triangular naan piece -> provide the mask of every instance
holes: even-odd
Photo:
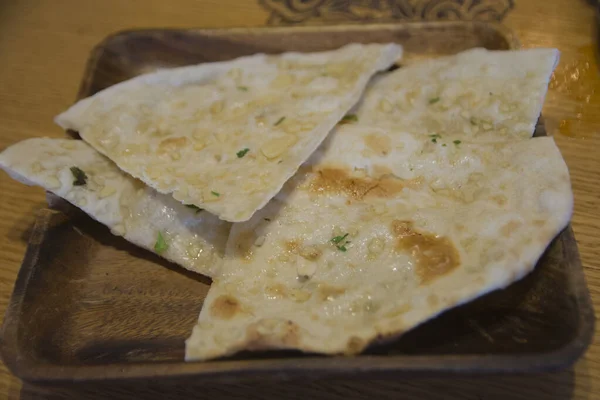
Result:
[[[358,100],[372,75],[391,66],[401,55],[401,47],[393,44],[352,44],[333,51],[314,53],[287,53],[272,56],[261,54],[224,62],[204,64],[161,71],[141,76],[114,86],[79,102],[55,119],[64,128],[77,130],[83,139],[111,159],[122,169],[162,193],[170,193],[178,200],[186,204],[194,204],[228,221],[246,221],[272,198],[325,138],[331,129]]]
[[[163,257],[195,272],[210,276],[221,266],[226,241],[232,224],[219,220],[216,216],[198,209],[185,206],[168,195],[161,194],[121,171],[116,165],[81,140],[36,138],[19,142],[0,153],[0,167],[15,179],[29,185],[37,185],[65,199],[111,229],[113,234],[120,236],[137,245],[157,253]]]
[[[548,244],[568,223],[572,210],[572,195],[567,168],[552,138],[547,137],[506,143],[433,145],[421,155],[421,146],[410,150],[391,145],[386,156],[373,161],[367,170],[361,157],[361,147],[368,152],[371,129],[359,126],[344,126],[331,135],[326,143],[270,203],[247,222],[234,225],[228,242],[223,269],[215,277],[196,326],[186,344],[186,360],[200,360],[224,356],[243,350],[274,349],[294,349],[331,354],[361,352],[369,343],[387,337],[395,337],[448,309],[498,288],[503,288],[531,271]],[[415,142],[412,135],[398,133],[394,144]]]
[[[542,108],[550,79],[559,59],[559,52],[555,49],[536,49],[508,51],[490,51],[483,49],[473,49],[456,55],[423,61],[403,68],[378,78],[367,90],[357,114],[362,125],[423,135],[439,135],[454,139],[472,139],[492,141],[531,137]]]

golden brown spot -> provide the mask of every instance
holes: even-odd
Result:
[[[521,222],[517,221],[510,221],[504,225],[501,229],[501,234],[505,237],[510,237],[511,235],[515,230],[521,226]]]
[[[460,239],[460,243],[463,248],[468,251],[477,241],[477,237],[473,236],[470,236],[466,238],[461,240]]]
[[[275,346],[280,347],[297,347],[299,343],[299,326],[292,321],[284,321],[273,319],[265,319],[249,325],[246,329],[247,347],[250,350],[258,350],[268,348]]]
[[[439,299],[437,295],[433,294],[432,294],[428,296],[427,301],[430,307],[436,307],[439,303]]]
[[[533,223],[534,226],[540,228],[538,227],[543,227],[546,223],[546,221],[542,220],[534,220]]]
[[[500,206],[502,206],[506,205],[507,201],[506,197],[501,195],[496,195],[491,198],[494,202]]]
[[[247,231],[240,233],[234,245],[236,257],[237,256],[249,261],[252,257],[253,253],[253,246],[256,240],[254,233],[251,231]]]
[[[390,318],[398,317],[399,316],[404,314],[412,309],[411,305],[407,303],[404,303],[398,307],[393,309],[385,314],[385,317]]]
[[[320,257],[322,254],[322,250],[318,247],[314,245],[310,246],[306,246],[301,248],[299,252],[300,255],[304,258],[310,261],[317,261]]]
[[[332,193],[344,194],[355,200],[361,200],[366,196],[388,198],[400,192],[409,183],[389,175],[385,175],[376,179],[368,177],[363,177],[351,176],[348,172],[338,168],[330,168],[326,167],[316,171],[316,177],[309,183],[309,189],[314,192],[319,194]]]
[[[384,156],[388,154],[391,150],[391,139],[389,136],[381,134],[370,134],[365,137],[364,141],[366,146],[371,150],[375,152],[376,154]]]
[[[312,294],[308,291],[297,289],[293,289],[290,293],[291,298],[295,301],[301,303],[305,302],[310,299],[311,295]]]
[[[287,294],[286,289],[282,284],[278,283],[275,284],[271,285],[270,285],[265,288],[265,294],[270,298],[283,298],[287,297]]]
[[[456,224],[455,228],[456,230],[456,231],[460,232],[464,232],[466,228],[465,227],[463,224]]]
[[[321,301],[332,301],[337,297],[345,293],[345,288],[336,287],[325,284],[319,284],[318,287],[319,296]]]
[[[217,318],[229,320],[242,308],[239,302],[235,297],[228,295],[221,295],[211,304],[210,309],[210,313],[212,317]]]
[[[160,143],[157,150],[157,154],[162,155],[168,154],[175,153],[186,146],[188,141],[186,137],[177,137],[173,138],[169,138],[162,141]]]
[[[354,336],[352,336],[348,341],[346,350],[347,354],[354,354],[358,353],[363,350],[366,344],[364,340],[358,337]]]
[[[376,178],[379,178],[388,176],[393,175],[393,171],[389,168],[385,166],[379,165],[373,165],[372,168],[372,176]]]
[[[282,338],[282,343],[286,346],[297,346],[299,342],[299,326],[292,321],[288,320],[285,328],[285,332]]]
[[[288,252],[292,253],[297,254],[299,249],[300,249],[302,243],[301,240],[297,239],[292,239],[294,240],[289,240],[285,242],[284,246]]]
[[[511,248],[510,251],[510,255],[516,260],[518,260],[521,254],[523,254],[523,252],[521,248],[520,247],[518,248]]]
[[[424,233],[420,233],[414,230],[411,222],[395,220],[392,223],[392,232],[398,237],[396,249],[400,251],[409,251],[415,261],[416,273],[420,278],[423,285],[437,278],[454,270],[460,264],[460,258],[459,254],[451,240],[447,238]]]

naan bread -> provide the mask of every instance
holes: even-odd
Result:
[[[270,203],[247,222],[234,225],[228,242],[223,269],[216,275],[191,336],[186,343],[186,360],[203,360],[231,354],[241,350],[276,349],[294,349],[331,354],[360,352],[372,341],[397,336],[446,310],[516,281],[532,270],[548,244],[568,223],[572,210],[572,195],[567,168],[552,138],[548,137],[500,143],[462,143],[443,146],[430,142],[423,154],[421,146],[410,148],[398,144],[415,142],[413,134],[401,133],[388,137],[392,142],[385,156],[374,157],[367,169],[360,148],[369,154],[372,140],[370,127],[345,125],[330,135],[326,143]]]
[[[120,236],[141,247],[159,253],[163,257],[188,269],[211,277],[221,265],[226,242],[231,224],[220,220],[212,214],[185,206],[168,195],[161,194],[119,170],[114,164],[81,140],[36,138],[19,142],[0,153],[0,167],[15,179],[29,185],[37,185],[65,199],[111,229],[113,234]],[[84,172],[85,178],[76,170],[70,171],[73,166]]]
[[[369,86],[357,113],[361,124],[423,135],[440,135],[447,138],[463,140],[475,139],[479,142],[531,138],[540,114],[551,76],[559,60],[559,52],[555,49],[538,49],[507,51],[490,51],[483,49],[472,49],[456,55],[423,61],[403,68],[381,77]]]
[[[394,44],[352,44],[333,51],[317,53],[286,53],[274,56],[260,54],[231,61],[171,69],[140,76],[109,88],[78,103],[55,119],[62,128],[77,130],[83,139],[111,159],[122,169],[162,193],[172,193],[174,198],[186,204],[194,204],[228,221],[245,221],[268,202],[316,149],[335,125],[358,100],[372,75],[391,66],[401,55],[401,47]]]

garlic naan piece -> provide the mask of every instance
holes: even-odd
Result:
[[[317,53],[284,53],[280,55],[258,54],[229,61],[176,68],[143,75],[111,87],[77,103],[55,119],[62,128],[77,130],[82,138],[113,161],[123,170],[159,191],[187,204],[194,204],[228,221],[246,221],[269,201],[316,149],[335,125],[358,100],[372,75],[391,66],[402,54],[401,46],[393,44],[351,44],[336,50]]]
[[[516,281],[532,270],[550,241],[568,224],[572,210],[572,194],[567,167],[552,138],[546,137],[492,144],[464,143],[434,146],[427,157],[422,157],[419,148],[409,151],[393,144],[415,141],[413,135],[399,133],[387,150],[387,156],[372,161],[370,171],[362,166],[359,153],[340,150],[347,143],[362,144],[366,152],[372,140],[369,128],[346,125],[333,132],[321,154],[316,154],[268,205],[247,222],[233,225],[222,270],[216,275],[200,314],[199,320],[186,344],[186,360],[203,360],[228,355],[242,350],[291,349],[330,354],[355,354],[376,340],[397,336],[450,308]],[[396,165],[413,165],[410,177],[399,177],[393,171]]]
[[[361,124],[424,135],[437,134],[455,139],[472,139],[492,141],[531,138],[540,114],[551,76],[559,60],[559,52],[555,49],[535,49],[508,51],[490,51],[478,48],[450,56],[423,61],[400,69],[378,78],[368,88],[357,113]]]
[[[220,268],[231,224],[220,220],[215,216],[196,207],[185,206],[168,195],[161,194],[121,171],[110,161],[81,140],[37,138],[19,142],[0,153],[0,167],[16,180],[26,184],[40,186],[76,206],[101,223],[109,227],[113,233],[141,247],[158,253],[163,257],[195,272],[211,276]]]

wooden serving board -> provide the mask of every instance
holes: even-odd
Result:
[[[191,376],[195,379],[227,380],[338,376],[371,377],[399,376],[403,374],[467,374],[498,372],[529,372],[558,369],[570,365],[581,355],[591,340],[594,326],[594,317],[573,234],[569,226],[555,239],[531,274],[504,290],[497,291],[459,308],[452,310],[408,333],[393,343],[372,348],[357,357],[326,357],[290,352],[245,353],[227,359],[189,363],[183,362],[184,342],[196,320],[210,284],[210,279],[186,271],[111,234],[107,229],[61,201],[50,198],[51,209],[40,211],[3,325],[1,350],[4,361],[18,377],[31,381],[56,381]],[[258,52],[309,51],[333,49],[351,42],[397,42],[405,47],[404,64],[428,57],[454,53],[473,47],[504,50],[519,46],[511,34],[498,26],[481,23],[444,22],[379,25],[211,30],[148,30],[123,32],[109,37],[93,51],[80,89],[79,98],[85,97],[116,83],[158,68],[229,59]],[[540,122],[536,134],[544,135],[543,126]]]

